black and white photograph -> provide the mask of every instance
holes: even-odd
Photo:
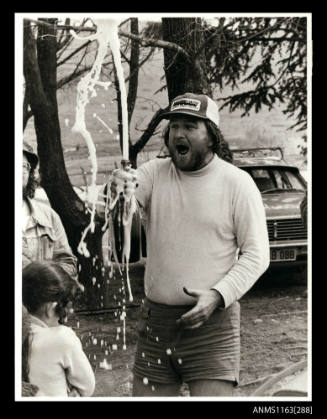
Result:
[[[15,13],[15,401],[178,401],[256,402],[255,413],[264,413],[263,402],[274,403],[274,413],[312,413],[312,377],[311,313],[312,282],[311,273],[312,109],[312,13],[251,13]]]

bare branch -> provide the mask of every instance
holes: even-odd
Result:
[[[59,89],[70,82],[77,78],[81,75],[90,70],[91,70],[92,66],[87,66],[77,71],[75,71],[67,76],[64,77],[57,82],[57,89]]]
[[[68,35],[68,31],[66,30],[62,30],[57,41],[57,49],[59,50],[64,47],[68,40],[67,33]],[[70,20],[68,17],[65,21],[65,25],[69,25],[70,24]],[[66,36],[65,38],[63,37]]]
[[[151,46],[161,48],[165,48],[173,50],[183,55],[187,60],[191,61],[191,58],[185,49],[174,43],[166,41],[152,39],[150,38],[143,38],[142,36],[138,36],[128,33],[124,32],[120,30],[119,33],[120,36],[126,37],[139,42],[143,46]]]
[[[143,149],[152,136],[156,129],[156,128],[161,121],[162,119],[162,114],[166,112],[169,108],[163,108],[165,109],[160,108],[160,109],[156,111],[148,125],[148,126],[142,135],[137,142],[133,144],[132,148],[133,150],[136,154]]]
[[[154,51],[154,47],[152,47],[150,51],[144,59],[138,64],[137,68],[136,68],[132,71],[128,77],[126,77],[125,82],[129,81],[132,76],[133,76],[135,71],[138,71],[149,58],[150,58]]]
[[[126,63],[130,65],[130,61],[123,51],[120,51],[121,56],[126,62]]]
[[[119,30],[119,35],[139,42],[143,46],[151,46],[161,48],[165,48],[173,50],[185,56],[185,58],[191,62],[191,58],[185,49],[174,43],[165,41],[152,39],[132,34]],[[74,30],[94,32],[96,31],[96,28],[88,28],[81,26],[52,25],[38,20],[30,19],[25,19],[37,24],[41,24],[50,27],[60,29],[64,28]]]
[[[57,68],[66,62],[75,55],[83,49],[87,47],[92,41],[89,40],[82,45],[76,49],[70,54],[61,61],[57,63]]]
[[[72,30],[77,31],[81,31],[96,32],[96,27],[75,26],[69,25],[60,25],[48,23],[43,21],[29,18],[25,18],[24,20],[34,23],[38,25],[42,25],[48,27],[48,28],[61,29]]]

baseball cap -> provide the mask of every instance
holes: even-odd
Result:
[[[201,94],[185,93],[174,98],[169,108],[169,111],[164,113],[162,116],[163,119],[169,119],[173,115],[183,114],[193,116],[199,118],[206,119],[212,121],[219,128],[219,113],[217,104],[209,97],[207,95]]]
[[[23,141],[23,153],[25,153],[27,158],[33,169],[35,169],[38,163],[38,157],[36,153],[34,151],[32,145],[31,145],[25,141]]]

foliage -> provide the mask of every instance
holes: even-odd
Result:
[[[161,22],[148,22],[144,27],[141,32],[142,36],[143,36],[146,38],[158,39],[162,39],[162,26]]]
[[[306,145],[298,145],[299,150],[300,148],[300,153],[305,159],[305,163],[307,163],[307,151],[308,153],[307,144],[307,135],[303,135],[302,138],[305,144]]]
[[[305,130],[307,121],[307,45],[307,23],[305,17],[266,18],[252,17],[250,18],[219,18],[216,28],[203,20],[206,42],[205,46],[208,71],[208,82],[219,87],[221,92],[225,86],[229,86],[234,90],[242,89],[242,85],[249,84],[254,86],[248,90],[219,99],[222,103],[221,109],[228,106],[231,112],[238,108],[244,111],[242,116],[248,115],[251,109],[258,113],[263,105],[271,109],[278,104],[284,104],[283,112],[289,117],[294,117],[297,121],[289,129]]]

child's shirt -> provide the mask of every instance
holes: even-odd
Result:
[[[69,384],[77,389],[81,396],[92,396],[95,386],[95,377],[91,366],[82,348],[82,344],[73,330],[67,326],[61,325],[54,327],[48,327],[43,321],[31,315],[31,342],[29,358],[29,378],[31,383],[36,385],[39,389],[36,397],[68,397]]]

